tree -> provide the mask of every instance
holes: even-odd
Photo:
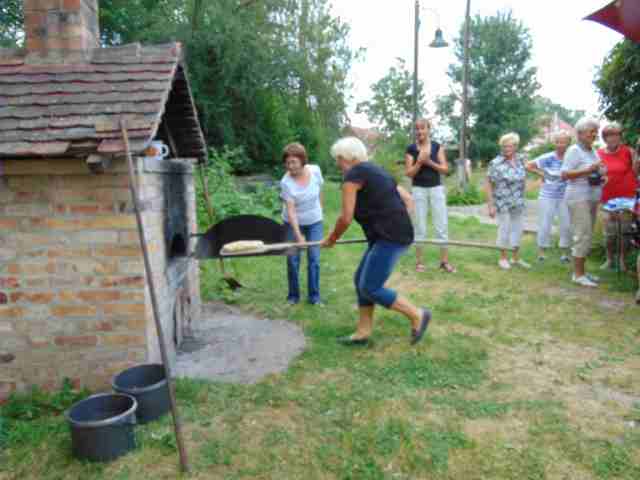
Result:
[[[607,117],[620,122],[625,130],[625,140],[630,143],[635,142],[640,133],[640,45],[634,43],[629,40],[624,40],[616,45],[604,60],[595,78],[595,83],[600,93],[600,105]]]
[[[406,68],[405,61],[397,57],[397,65],[390,68],[387,74],[371,86],[373,97],[369,100],[359,103],[356,108],[356,113],[365,113],[370,121],[380,125],[381,131],[388,135],[398,134],[407,135],[412,131],[413,103],[413,76]],[[426,113],[423,89],[423,83],[418,81],[418,117]]]
[[[195,98],[209,145],[216,147],[227,146],[242,146],[253,162],[243,162],[242,168],[262,169],[280,165],[280,151],[285,143],[296,140],[306,145],[312,159],[325,159],[330,141],[337,136],[344,121],[349,86],[346,79],[351,63],[358,56],[347,44],[348,27],[329,14],[329,0],[219,0],[215,2],[196,0],[102,0],[101,5],[102,38],[105,43],[114,44],[136,41],[155,43],[178,40],[185,45],[190,76]]]
[[[537,69],[529,65],[531,57],[532,42],[528,29],[509,12],[503,13],[499,12],[494,16],[484,18],[477,16],[472,19],[470,25],[469,66],[469,95],[468,99],[470,156],[489,160],[498,153],[497,139],[507,131],[515,131],[519,133],[523,145],[536,134],[534,96],[539,87],[536,77]],[[449,66],[448,75],[453,83],[455,91],[437,101],[439,113],[446,119],[451,128],[459,138],[461,88],[464,56],[463,43],[463,29],[455,42],[455,54],[458,62]]]
[[[23,15],[22,0],[3,0],[0,4],[0,48],[10,48],[18,46],[23,42]]]

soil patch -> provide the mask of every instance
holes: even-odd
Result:
[[[230,306],[217,303],[203,304],[202,316],[193,329],[192,336],[186,344],[186,351],[178,352],[175,371],[177,376],[235,383],[255,383],[268,375],[285,371],[291,361],[305,349],[305,337],[300,327],[286,321],[263,318],[247,314]]]

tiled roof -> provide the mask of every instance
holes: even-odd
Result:
[[[0,49],[0,157],[55,156],[85,155],[91,153],[120,153],[124,151],[119,124],[121,118],[126,118],[133,154],[143,151],[160,130],[160,135],[167,136],[165,125],[172,134],[177,157],[186,158],[203,158],[206,154],[206,147],[189,86],[181,60],[180,43],[142,48],[139,44],[94,50],[88,63],[77,64],[29,64],[24,52]]]

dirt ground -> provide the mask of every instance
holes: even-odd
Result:
[[[194,325],[192,334],[186,337],[178,354],[175,370],[176,376],[237,383],[255,383],[267,375],[284,371],[292,360],[305,349],[305,337],[300,327],[289,322],[252,316],[233,307],[219,303],[210,303],[203,305],[201,319]]]

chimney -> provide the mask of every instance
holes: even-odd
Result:
[[[28,59],[30,63],[76,63],[86,61],[90,56],[91,50],[99,47],[98,4],[98,0],[24,0],[24,11],[26,42],[26,48],[28,52]]]

